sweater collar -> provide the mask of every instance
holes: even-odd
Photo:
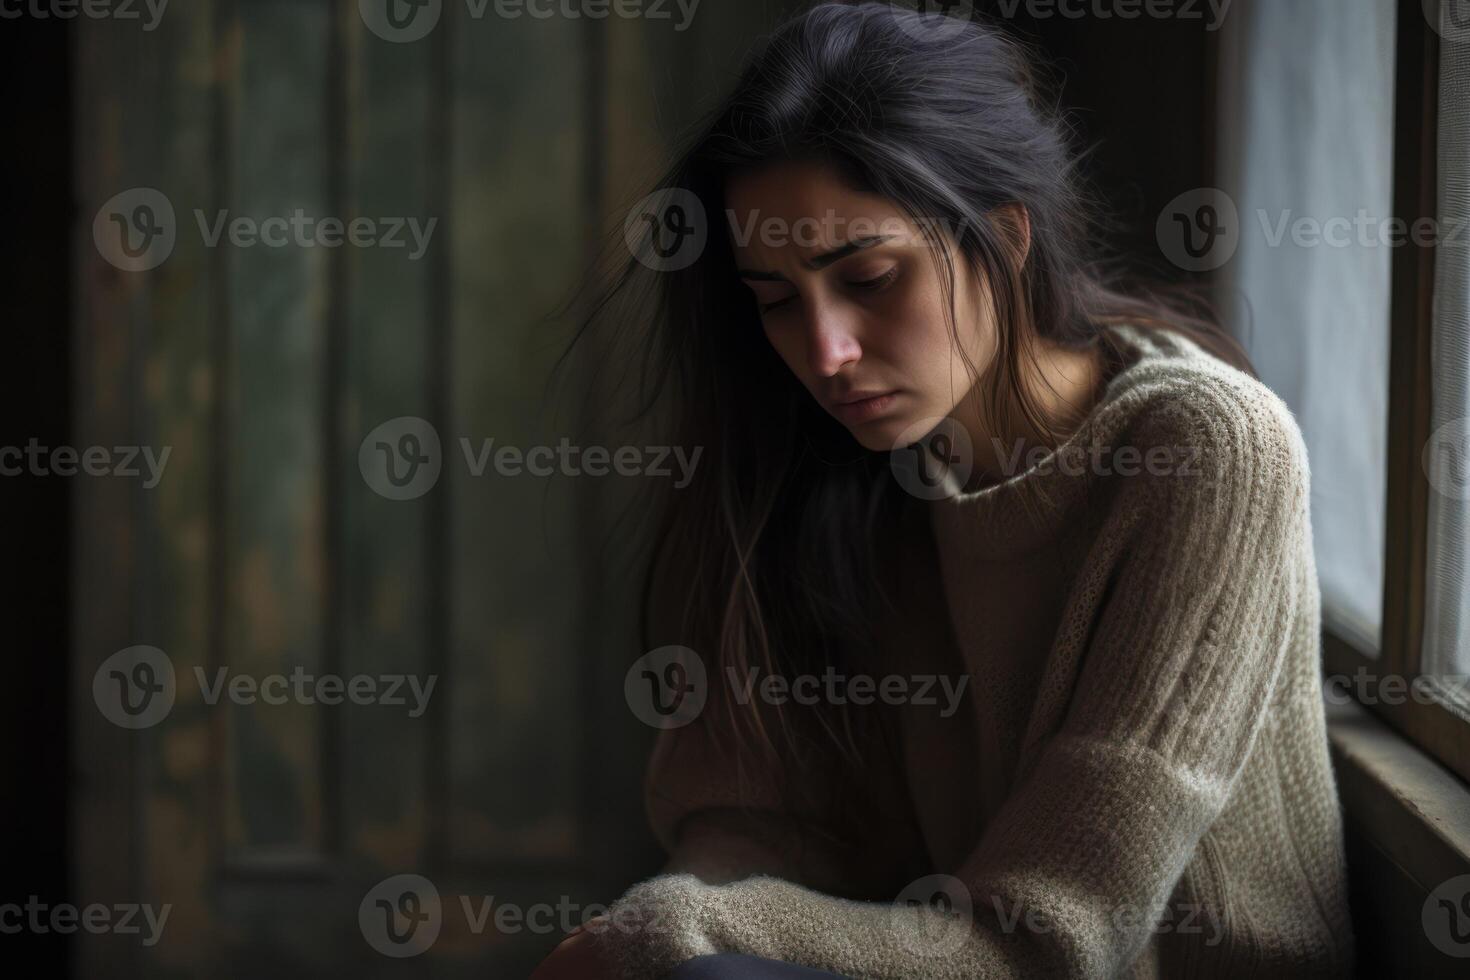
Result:
[[[1078,516],[1079,506],[1087,502],[1099,475],[1089,463],[1092,447],[1109,452],[1127,444],[1126,432],[1156,387],[1159,366],[1211,356],[1190,339],[1176,332],[1148,329],[1129,324],[1115,324],[1104,327],[1117,339],[1123,358],[1106,382],[1102,396],[1074,432],[1055,449],[1040,455],[1021,471],[999,482],[966,493],[952,472],[944,471],[943,496],[929,502],[932,525],[939,547],[956,538],[966,541],[968,553],[998,558],[1023,554],[1047,543]]]

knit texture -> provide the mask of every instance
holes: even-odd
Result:
[[[935,704],[903,704],[899,758],[874,762],[870,799],[895,816],[890,832],[846,853],[780,833],[784,815],[712,763],[700,724],[662,733],[648,773],[649,818],[674,857],[665,872],[637,884],[616,902],[599,941],[625,978],[652,978],[701,953],[737,952],[792,962],[857,978],[1210,977],[1340,977],[1350,975],[1353,956],[1340,816],[1327,748],[1320,677],[1320,596],[1313,554],[1306,450],[1292,412],[1269,389],[1175,333],[1113,326],[1126,356],[1085,421],[1059,449],[1000,483],[925,504],[926,523],[913,537],[902,615],[880,627],[887,664],[895,672],[968,674],[962,709],[944,718]],[[947,906],[896,901],[947,890]],[[770,807],[761,820],[737,817],[736,806]]]

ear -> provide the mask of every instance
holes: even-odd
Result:
[[[989,212],[999,228],[1011,244],[1018,259],[1017,268],[1023,268],[1028,257],[1031,237],[1029,214],[1025,206],[1019,202],[1010,202],[997,206]]]

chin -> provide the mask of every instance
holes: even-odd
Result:
[[[890,452],[898,448],[897,441],[908,426],[908,421],[903,417],[894,416],[877,419],[858,425],[849,427],[849,431],[856,441],[866,449],[877,452]]]

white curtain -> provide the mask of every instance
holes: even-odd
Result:
[[[1323,623],[1376,653],[1380,638],[1383,578],[1391,246],[1379,238],[1392,213],[1392,171],[1395,3],[1391,0],[1237,0],[1223,26],[1219,108],[1221,116],[1220,189],[1232,197],[1239,215],[1241,244],[1221,270],[1227,323],[1246,346],[1264,382],[1289,403],[1303,432],[1310,456],[1316,557],[1323,595]]]

